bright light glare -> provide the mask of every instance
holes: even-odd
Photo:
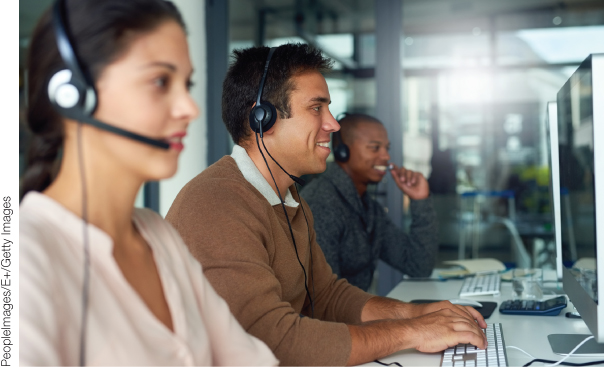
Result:
[[[271,47],[278,47],[281,45],[289,43],[306,43],[303,39],[299,37],[293,36],[294,37],[289,37],[277,38],[265,41],[266,46]]]
[[[330,78],[326,78],[327,83],[330,95],[331,103],[329,109],[333,116],[336,117],[343,112],[347,111],[347,108],[350,91],[350,85],[345,81],[340,79]]]
[[[344,58],[352,58],[354,51],[354,40],[352,34],[331,34],[327,35],[320,35],[316,37],[317,42],[322,48],[331,54],[337,57]]]
[[[456,72],[452,74],[450,78],[449,91],[452,98],[456,103],[478,103],[487,101],[490,94],[490,86],[491,84],[489,75],[486,73],[477,71],[475,72]]]
[[[549,63],[576,62],[583,61],[590,53],[604,53],[604,26],[588,26],[584,27],[569,27],[538,29],[522,30],[517,32],[516,35],[527,43],[535,52],[539,56],[545,61]]]

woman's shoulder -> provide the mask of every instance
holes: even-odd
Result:
[[[53,279],[57,279],[59,273],[66,272],[66,264],[72,263],[75,256],[70,242],[76,236],[81,236],[81,227],[60,225],[65,219],[65,214],[55,201],[38,192],[26,194],[19,207],[19,233],[20,279],[23,286],[25,296],[38,285],[43,284],[52,289]]]
[[[133,218],[138,228],[147,239],[153,242],[154,247],[160,246],[162,250],[170,253],[175,250],[180,251],[186,247],[181,237],[174,227],[158,213],[148,208],[135,208],[133,215]]]
[[[161,215],[150,209],[146,208],[135,208],[134,215],[134,220],[139,230],[148,241],[153,250],[157,252],[158,258],[176,273],[183,274],[181,271],[189,272],[192,270],[194,274],[201,274],[200,266],[191,253],[178,232],[169,222],[161,217]]]
[[[148,208],[137,208],[134,209],[133,218],[139,229],[145,232],[149,232],[152,236],[163,237],[177,235],[176,231],[169,222],[168,222],[158,213]]]
[[[57,225],[57,221],[67,220],[71,220],[65,210],[60,204],[43,194],[38,192],[31,192],[25,195],[19,206],[19,234],[21,243],[34,242],[47,242],[55,238],[52,234],[63,230],[63,226]]]

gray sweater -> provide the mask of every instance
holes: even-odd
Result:
[[[379,258],[409,276],[416,277],[429,276],[434,266],[438,242],[438,228],[431,198],[423,200],[411,200],[412,223],[409,235],[393,224],[379,203],[369,197],[367,193],[360,197],[350,177],[336,163],[329,163],[326,172],[311,182],[301,191],[301,196],[308,202],[313,214],[317,241],[334,273],[362,289],[368,290]]]

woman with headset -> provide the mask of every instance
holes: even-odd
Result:
[[[144,182],[173,176],[177,169],[177,162],[188,124],[200,113],[189,93],[192,70],[183,20],[174,5],[164,0],[59,0],[40,20],[32,37],[28,62],[29,82],[28,124],[33,134],[27,171],[22,180],[23,197],[20,208],[20,361],[22,365],[198,365],[277,364],[273,354],[261,341],[245,333],[203,275],[200,265],[190,254],[176,231],[159,216],[150,210],[134,208],[135,197]]]

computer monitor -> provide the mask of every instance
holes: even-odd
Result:
[[[561,244],[563,288],[598,343],[604,343],[604,297],[604,277],[604,272],[596,271],[604,268],[604,54],[591,54],[579,67],[557,94],[557,105],[559,157],[560,192],[568,192],[568,199],[560,201],[562,218],[567,213],[573,215],[568,225],[561,225]],[[571,249],[569,229],[574,232],[576,249]]]
[[[562,224],[561,203],[559,172],[558,133],[557,102],[548,102],[546,113],[547,140],[549,144],[549,150],[550,184],[550,195],[552,207],[556,250],[556,274],[558,281],[562,281],[563,273],[562,266],[562,245],[561,228]]]

